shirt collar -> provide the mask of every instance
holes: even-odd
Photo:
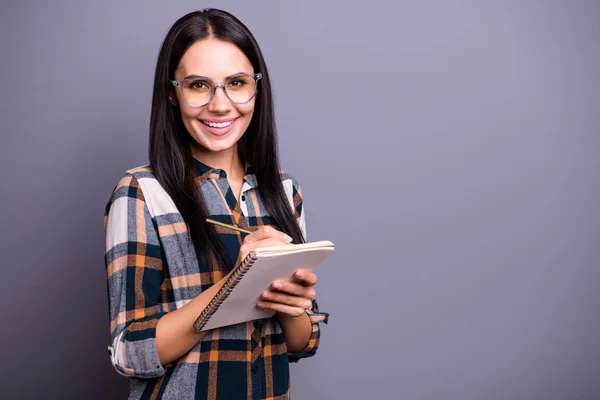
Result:
[[[217,169],[209,166],[203,163],[195,158],[193,158],[194,162],[194,171],[196,179],[198,179],[200,183],[204,183],[207,179],[212,177],[217,178],[226,178],[227,176],[225,171],[221,169]],[[252,166],[246,163],[246,168],[244,180],[250,188],[254,188],[258,186],[257,178],[253,171]]]
[[[195,158],[193,158],[194,164],[195,176],[196,178],[200,178],[207,174],[208,174],[214,170],[213,168],[201,162]]]

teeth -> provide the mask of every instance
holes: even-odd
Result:
[[[230,126],[233,122],[233,120],[227,122],[217,123],[205,121],[202,121],[207,125],[214,128],[224,128]]]

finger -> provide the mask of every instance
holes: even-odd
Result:
[[[302,284],[308,286],[313,286],[317,284],[318,280],[318,275],[313,272],[309,270],[305,269],[300,269],[295,272],[294,277],[297,280]]]
[[[259,308],[270,309],[292,317],[298,317],[305,313],[305,309],[300,308],[298,307],[294,307],[279,303],[275,303],[266,301],[260,301],[256,304]]]
[[[249,243],[244,242],[240,247],[240,254],[247,254],[251,251],[257,248],[263,247],[267,247],[286,244],[280,240],[271,238],[266,238],[268,239],[264,239],[252,242],[247,242]]]
[[[265,239],[270,238],[278,239],[286,243],[292,242],[292,238],[280,231],[270,226],[263,226],[250,234],[244,238],[244,243],[248,243],[255,242]]]
[[[243,245],[244,249],[250,251],[259,248],[264,247],[268,247],[282,245],[287,244],[279,239],[273,238],[267,238],[265,239],[260,240],[253,242],[247,243]]]
[[[304,285],[300,283],[293,282],[287,281],[274,281],[271,286],[275,291],[306,298],[311,299],[315,298],[315,291],[313,287]]]
[[[306,309],[310,308],[312,305],[312,299],[307,298],[299,296],[290,295],[286,293],[269,291],[265,291],[262,295],[262,300],[286,305],[299,308]]]

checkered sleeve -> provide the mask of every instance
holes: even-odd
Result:
[[[109,308],[111,342],[109,353],[113,366],[120,374],[140,378],[154,378],[163,375],[165,371],[158,358],[155,339],[157,322],[164,313],[161,306],[161,286],[163,279],[163,263],[162,250],[159,244],[157,231],[148,210],[142,191],[136,178],[128,173],[117,184],[106,206],[104,221],[106,240],[105,264],[106,268]]]
[[[313,300],[311,308],[306,311],[309,316],[311,323],[311,334],[306,347],[298,352],[292,353],[288,353],[289,361],[292,362],[297,362],[302,358],[310,357],[315,355],[320,343],[320,322],[328,323],[329,313],[320,312],[318,304],[316,300]],[[306,226],[304,208],[301,189],[297,181],[292,177],[293,187],[293,207],[296,220],[299,225],[306,241]]]

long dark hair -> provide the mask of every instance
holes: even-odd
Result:
[[[174,74],[181,58],[190,45],[199,40],[211,37],[232,43],[238,47],[250,61],[255,71],[263,74],[256,97],[253,117],[246,131],[238,143],[239,154],[243,164],[250,163],[258,181],[258,190],[267,210],[277,226],[294,239],[294,243],[303,243],[304,239],[284,191],[280,178],[273,102],[268,71],[258,44],[249,29],[234,16],[222,10],[207,9],[190,13],[177,20],[167,34],[162,45],[157,62],[152,103],[149,145],[149,160],[155,177],[172,198],[188,227],[197,257],[212,267],[212,261],[231,269],[233,262],[214,227],[205,221],[209,214],[201,193],[194,179],[194,163],[190,146],[191,137],[184,126],[179,109],[170,103],[169,95],[173,89],[169,80],[175,79]]]

